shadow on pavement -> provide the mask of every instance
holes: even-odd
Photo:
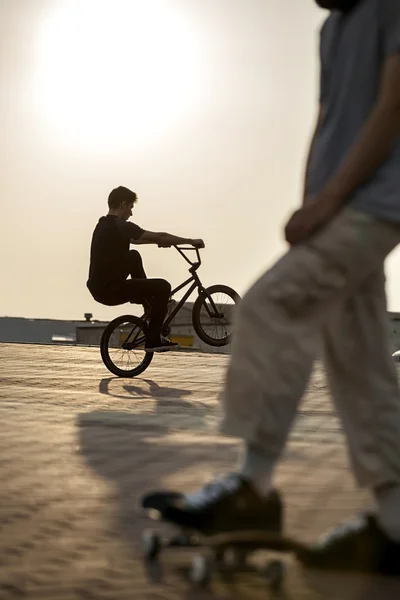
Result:
[[[400,579],[396,578],[374,577],[370,577],[360,574],[347,574],[343,573],[337,574],[318,571],[308,571],[304,570],[302,573],[302,579],[304,587],[310,591],[310,598],[324,598],[328,600],[398,600],[400,597]]]
[[[108,378],[104,378],[100,381],[99,388],[100,393],[116,397],[125,399],[129,397],[146,397],[158,395],[161,395],[167,398],[175,398],[179,399],[191,395],[191,391],[186,389],[161,386],[154,381],[149,379],[136,378],[136,380],[143,382],[148,385],[147,389],[139,386],[126,383],[122,386],[127,395],[117,394],[109,389],[112,382],[120,382],[122,378],[116,377],[110,377]],[[122,381],[129,381],[128,379]]]
[[[184,574],[191,560],[191,552],[169,552],[159,565],[147,565],[142,562],[140,551],[141,534],[145,528],[154,527],[162,533],[170,530],[165,524],[151,522],[142,514],[139,506],[141,496],[148,491],[163,489],[193,490],[218,473],[225,472],[237,462],[237,444],[202,435],[201,430],[197,429],[197,436],[181,430],[177,432],[172,420],[155,423],[145,419],[144,415],[113,411],[95,411],[79,415],[78,422],[80,449],[85,461],[96,474],[112,483],[116,510],[112,534],[122,538],[128,544],[135,562],[150,584],[155,586],[166,585],[170,591],[172,582],[182,592],[173,596],[185,600],[204,600],[233,598],[239,600],[279,598],[283,600],[370,600],[398,600],[400,596],[400,579],[372,578],[360,575],[336,574],[302,570],[291,557],[287,557],[287,579],[281,592],[277,593],[269,590],[267,582],[259,575],[249,576],[244,579],[239,575],[231,582],[218,578],[209,591],[193,591]]]
[[[189,486],[196,488],[209,478],[211,462],[213,467],[224,469],[231,467],[236,461],[236,443],[219,442],[213,437],[208,440],[203,434],[202,428],[195,427],[195,431],[177,429],[174,423],[174,415],[169,415],[169,419],[164,418],[162,422],[152,423],[152,414],[142,413],[136,414],[120,411],[94,411],[78,415],[78,425],[80,450],[86,462],[98,475],[112,481],[115,486],[119,510],[118,519],[125,536],[132,525],[132,521],[139,518],[138,504],[141,496],[146,490],[168,486],[169,479],[179,480],[184,490]],[[179,438],[179,434],[185,435],[184,442]],[[202,437],[196,441],[195,432]],[[193,436],[193,440],[187,440],[187,435]],[[186,403],[182,402],[183,409]]]
[[[141,533],[147,528],[157,525],[141,513],[140,500],[143,494],[150,490],[178,487],[183,490],[194,489],[216,474],[210,471],[210,463],[221,472],[235,464],[237,453],[235,443],[218,443],[214,437],[208,441],[200,430],[201,439],[184,441],[175,432],[175,428],[167,423],[150,424],[142,415],[119,411],[95,411],[79,415],[78,424],[79,445],[81,454],[88,465],[96,474],[112,483],[116,508],[115,521],[115,534],[126,541],[131,549],[134,558],[141,561],[140,552]],[[167,565],[161,566],[148,566],[146,573],[148,580],[158,585],[164,582],[165,569],[168,580],[171,575],[171,570]],[[176,576],[179,557],[172,569]],[[214,597],[209,595],[193,596],[192,592],[191,598]],[[160,532],[169,530],[160,523]]]

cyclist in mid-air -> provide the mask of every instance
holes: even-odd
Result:
[[[151,310],[145,346],[146,352],[161,352],[176,349],[179,345],[162,336],[161,331],[171,293],[171,284],[163,279],[147,279],[138,250],[130,250],[130,244],[156,244],[160,247],[168,247],[179,244],[189,244],[197,248],[205,247],[203,240],[178,237],[170,234],[146,231],[128,220],[132,215],[132,211],[137,199],[136,193],[121,186],[112,190],[108,198],[109,213],[100,218],[94,230],[91,243],[89,277],[87,283],[87,287],[95,300],[107,306],[114,306],[128,302],[142,304],[146,310],[149,306]]]

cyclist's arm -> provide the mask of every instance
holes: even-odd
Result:
[[[131,239],[131,242],[135,244],[156,244],[162,247],[169,247],[174,245],[185,244],[194,245],[192,246],[200,247],[204,246],[204,241],[197,239],[185,238],[177,236],[164,232],[156,232],[144,231],[136,240]]]

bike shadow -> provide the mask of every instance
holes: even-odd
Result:
[[[99,392],[112,397],[127,400],[151,399],[156,405],[156,412],[168,412],[172,409],[181,408],[187,408],[201,420],[206,418],[209,410],[210,412],[210,405],[197,398],[195,404],[193,400],[187,402],[184,398],[192,395],[193,392],[189,389],[166,386],[160,385],[153,380],[141,378],[135,378],[139,385],[124,382],[127,380],[116,377],[110,377],[101,379],[99,386]],[[110,389],[114,383],[117,389]]]
[[[122,380],[118,377],[108,377],[101,380],[99,384],[99,392],[103,394],[123,399],[143,397],[143,398],[151,396],[157,398],[160,396],[166,398],[181,399],[192,394],[192,391],[187,389],[159,385],[158,383],[150,379],[138,378],[134,379],[139,382],[142,382],[146,385],[136,385],[125,383],[126,380]],[[124,381],[122,385],[123,394],[122,394],[110,389],[112,383],[118,383]]]

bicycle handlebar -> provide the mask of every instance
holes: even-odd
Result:
[[[200,266],[201,262],[200,254],[199,252],[199,248],[192,246],[187,247],[183,246],[176,245],[172,246],[177,250],[186,261],[187,262],[192,266],[196,265]],[[189,259],[184,253],[184,251],[188,251],[189,250],[195,250],[196,252],[197,258],[197,262],[194,262]]]
[[[205,247],[204,241],[202,246],[198,246],[190,245],[188,247],[184,247],[184,246],[179,244],[173,245],[173,247],[178,249],[179,248],[183,250],[189,250],[200,249],[204,249]]]

